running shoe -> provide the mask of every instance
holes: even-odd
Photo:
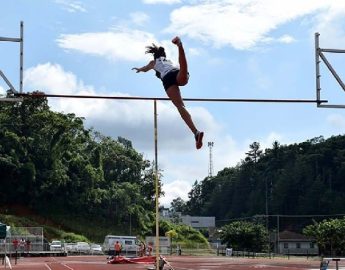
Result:
[[[196,145],[196,149],[200,149],[201,148],[203,144],[202,139],[203,141],[204,132],[201,132],[197,131],[197,133],[195,135]]]

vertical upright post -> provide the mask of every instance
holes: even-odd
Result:
[[[268,217],[269,219],[268,212],[268,191],[267,176],[265,176],[265,202],[266,218],[266,229],[268,237],[267,241],[268,247],[267,246],[268,250],[269,256],[270,258],[270,241],[269,226]]]
[[[20,85],[19,92],[22,93],[23,89],[23,52],[24,48],[23,44],[24,40],[24,29],[23,21],[21,21],[20,24]]]
[[[156,238],[155,242],[156,258],[156,270],[159,270],[159,258],[160,260],[159,251],[159,199],[158,201],[159,195],[159,191],[158,170],[158,139],[157,118],[157,101],[155,98],[154,103],[154,135],[155,155],[155,196],[156,216]]]
[[[280,232],[279,234],[280,228],[279,217],[279,213],[277,216],[277,253],[279,254],[280,249],[279,251],[280,239],[280,234],[279,236]]]
[[[320,93],[321,89],[320,80],[321,75],[320,74],[320,56],[319,51],[320,53],[319,42],[319,38],[320,34],[319,33],[315,33],[315,56],[316,74],[316,98],[318,102],[317,105],[318,106],[321,104],[320,99]]]
[[[4,240],[4,269],[8,268],[7,267],[7,263],[6,256],[7,258],[6,247],[6,237]]]
[[[209,152],[209,173],[208,177],[211,178],[213,175],[213,164],[212,149],[214,145],[214,142],[208,142]]]

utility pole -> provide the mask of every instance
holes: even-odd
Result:
[[[210,179],[213,175],[213,164],[212,149],[214,145],[214,142],[208,142],[209,152],[209,172],[208,176]]]

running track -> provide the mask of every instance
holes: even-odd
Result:
[[[288,260],[287,258],[276,258],[272,259],[264,258],[257,258],[253,259],[243,258],[213,257],[171,256],[166,258],[174,268],[176,270],[261,270],[265,269],[274,270],[316,270],[320,269],[320,262],[315,259],[296,258]],[[153,265],[131,264],[120,265],[108,264],[105,256],[70,256],[68,257],[28,257],[19,259],[16,266],[12,260],[12,269],[17,270],[134,270],[145,269]],[[329,269],[335,269],[335,265],[330,265]],[[341,265],[339,269],[345,269],[345,265]],[[169,269],[166,265],[164,269]]]

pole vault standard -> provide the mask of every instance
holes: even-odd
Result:
[[[345,53],[345,49],[332,49],[320,48],[319,43],[319,38],[320,34],[319,33],[315,33],[315,52],[316,82],[316,96],[317,100],[319,100],[321,96],[321,83],[320,81],[321,77],[320,70],[320,66],[321,60],[322,60],[333,76],[343,90],[345,91],[345,84],[327,59],[324,53]],[[324,105],[318,102],[316,106],[323,108],[345,108],[345,105],[334,104]]]
[[[23,46],[24,38],[24,25],[22,20],[20,23],[20,36],[19,38],[5,37],[0,37],[0,41],[11,42],[19,42],[20,44],[20,54],[19,59],[20,57],[19,77],[19,92],[22,92],[23,88],[23,63],[24,45]],[[14,87],[7,78],[4,73],[0,70],[0,75],[13,92],[17,92]]]

